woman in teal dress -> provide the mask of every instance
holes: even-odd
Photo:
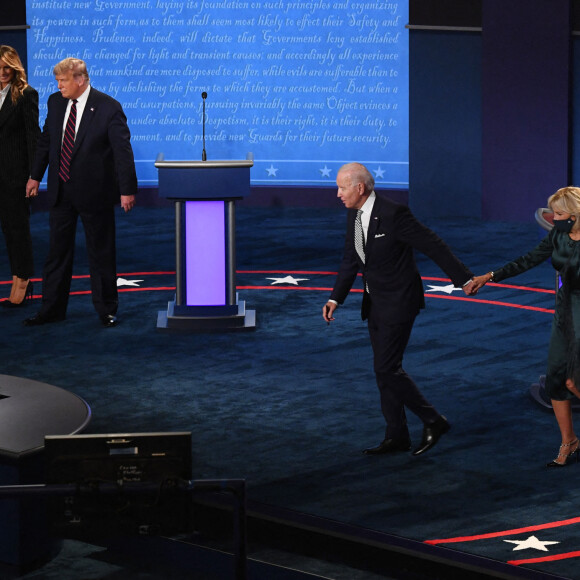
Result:
[[[557,294],[555,312],[553,319],[549,346],[545,389],[552,402],[552,406],[561,434],[561,443],[557,457],[547,465],[551,467],[564,467],[574,461],[578,461],[580,444],[574,430],[572,415],[571,401],[575,396],[580,398],[580,392],[576,385],[580,385],[579,342],[576,337],[580,337],[580,187],[566,187],[559,190],[548,199],[548,205],[554,215],[554,227],[535,249],[498,269],[483,275],[475,277],[472,294],[488,282],[497,282],[522,273],[544,262],[550,257],[553,266],[560,274],[562,284]]]

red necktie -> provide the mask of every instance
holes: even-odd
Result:
[[[66,126],[62,146],[59,173],[59,175],[64,182],[67,182],[70,178],[70,166],[71,156],[75,141],[76,121],[76,106],[77,100],[73,100]]]

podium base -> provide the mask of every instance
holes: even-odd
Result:
[[[233,315],[231,306],[201,308],[197,306],[187,307],[180,306],[176,313],[175,301],[169,301],[167,311],[158,311],[157,329],[162,331],[177,332],[222,332],[248,330],[254,330],[256,325],[255,310],[245,310],[245,301],[240,301],[234,308]],[[200,314],[200,310],[205,312]]]

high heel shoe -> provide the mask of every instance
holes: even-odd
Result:
[[[556,458],[552,462],[547,463],[547,467],[565,467],[571,463],[579,461],[580,448],[580,444],[577,438],[569,443],[560,445],[559,452]],[[563,448],[568,448],[574,445],[576,445],[575,449],[569,453],[563,452]]]
[[[18,280],[17,276],[13,275],[12,282],[11,291],[8,300],[12,302],[14,298],[15,291],[17,286],[17,280]]]
[[[31,280],[25,281],[26,285],[22,284],[23,280],[17,279],[19,283],[9,299],[4,301],[1,303],[4,308],[16,308],[24,306],[28,300],[31,300],[33,295],[33,284]],[[22,298],[19,299],[20,295]]]

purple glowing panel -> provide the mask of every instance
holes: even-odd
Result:
[[[185,206],[185,270],[186,302],[187,306],[222,306],[226,304],[226,250],[224,201],[186,201]]]

